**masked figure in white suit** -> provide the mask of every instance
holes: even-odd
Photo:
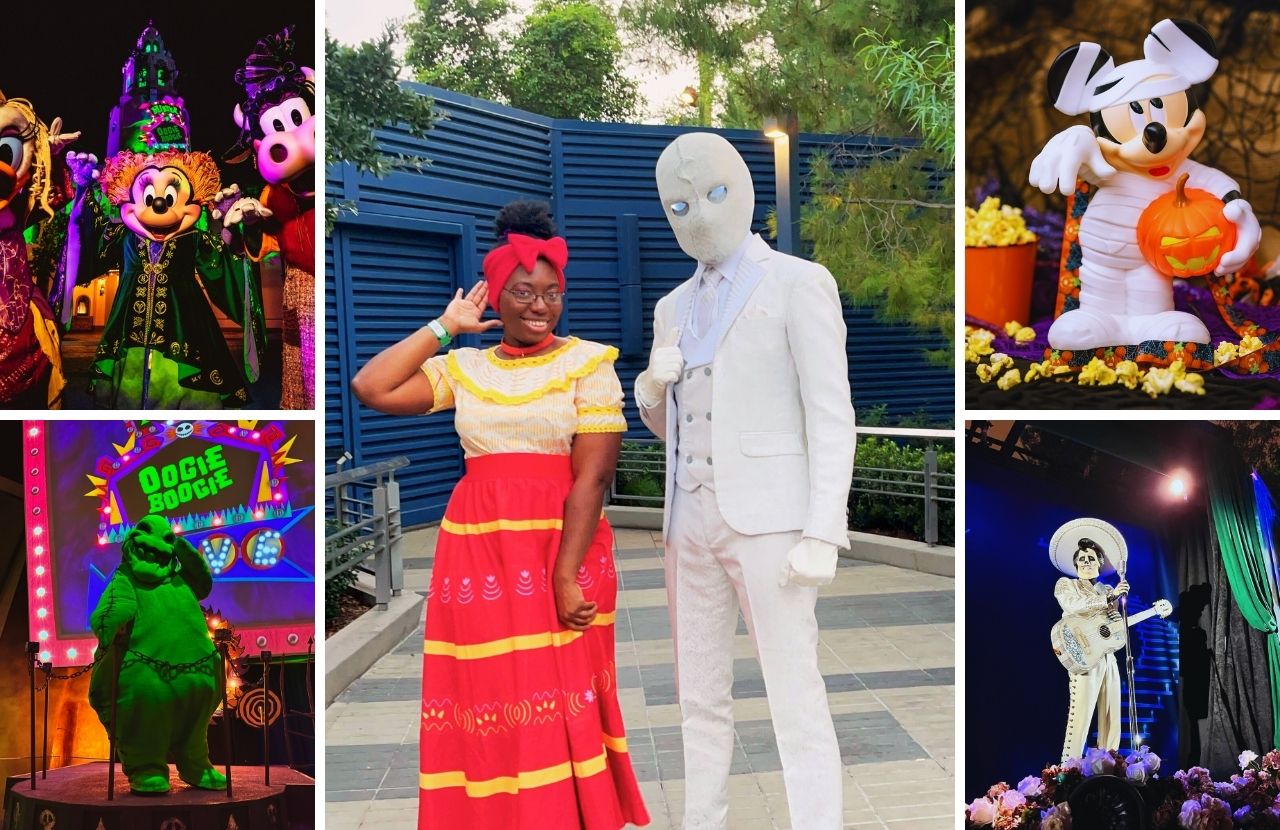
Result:
[[[741,607],[759,657],[781,759],[792,825],[807,830],[833,830],[842,826],[841,760],[817,659],[816,587],[834,578],[838,549],[848,546],[846,510],[855,450],[854,414],[847,373],[846,332],[835,283],[823,266],[773,251],[751,228],[755,191],[746,163],[727,140],[710,133],[689,133],[670,143],[657,162],[656,178],[666,214],[683,251],[699,263],[693,276],[656,304],[651,362],[635,383],[643,422],[666,444],[665,562],[682,719],[685,776],[685,830],[727,829],[729,771],[733,747],[732,658],[737,616]]]

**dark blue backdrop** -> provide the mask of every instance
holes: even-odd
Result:
[[[448,116],[423,142],[396,128],[378,133],[383,148],[431,159],[424,171],[397,173],[379,181],[341,165],[327,171],[326,199],[353,201],[359,213],[343,215],[326,247],[326,470],[346,449],[358,465],[405,453],[413,462],[403,475],[404,523],[414,525],[438,519],[463,462],[448,416],[419,420],[378,415],[357,404],[347,391],[347,381],[369,357],[437,315],[457,287],[468,287],[481,277],[480,261],[493,244],[492,220],[499,207],[516,198],[549,200],[561,232],[570,241],[569,296],[563,328],[578,336],[617,345],[623,353],[616,367],[628,393],[627,414],[633,437],[647,437],[628,391],[646,364],[654,304],[694,271],[694,263],[681,252],[663,215],[652,173],[659,153],[683,128],[555,120],[433,88],[414,86]],[[928,365],[920,352],[943,345],[937,339],[875,321],[872,310],[846,308],[850,373],[856,407],[861,411],[883,404],[891,416],[923,412],[949,423],[953,417],[954,383],[951,368]],[[759,131],[721,130],[749,163],[757,189],[756,229],[760,231],[775,200],[772,144]],[[812,153],[842,144],[842,167],[857,167],[904,144],[903,140],[823,135],[800,136],[802,182]],[[475,338],[463,338],[462,345],[476,345]]]
[[[1164,504],[1147,498],[1139,509],[1089,491],[1077,481],[1060,480],[993,461],[992,452],[971,447],[966,463],[965,646],[966,752],[965,797],[972,800],[1001,779],[1012,784],[1060,759],[1068,706],[1067,673],[1052,652],[1048,631],[1062,614],[1052,592],[1061,573],[1049,562],[1048,545],[1054,531],[1065,522],[1086,515],[1116,524],[1126,540],[1129,553],[1128,577],[1132,592],[1131,613],[1149,607],[1156,599],[1167,598],[1177,606],[1177,561],[1161,542],[1160,529]],[[1133,628],[1140,717],[1154,752],[1172,763],[1177,757],[1177,629],[1171,622],[1156,619]],[[1124,684],[1124,651],[1116,653]],[[1127,716],[1122,750],[1128,750]],[[1102,578],[1112,585],[1118,580],[1113,573]]]

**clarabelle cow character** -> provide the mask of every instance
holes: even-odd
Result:
[[[1221,245],[1201,262],[1202,273],[1230,274],[1240,269],[1252,256],[1260,240],[1260,226],[1236,182],[1222,172],[1188,159],[1204,135],[1206,122],[1196,85],[1206,82],[1217,68],[1216,48],[1209,33],[1193,22],[1165,19],[1155,25],[1144,41],[1144,58],[1115,66],[1111,56],[1097,43],[1084,42],[1063,51],[1053,63],[1048,78],[1049,95],[1058,110],[1069,115],[1089,113],[1091,126],[1075,125],[1054,136],[1031,164],[1029,182],[1045,193],[1073,194],[1079,177],[1097,187],[1080,222],[1079,239],[1082,250],[1079,307],[1063,313],[1051,326],[1048,337],[1052,349],[1074,350],[1157,341],[1208,343],[1211,337],[1202,320],[1191,314],[1174,310],[1172,277],[1144,258],[1137,231],[1142,214],[1155,199],[1170,193],[1185,174],[1186,186],[1207,192],[1224,204],[1221,215],[1236,229],[1234,246]],[[1190,241],[1172,232],[1159,240],[1172,249]],[[1207,227],[1205,234],[1223,233]]]
[[[315,102],[313,69],[295,64],[291,26],[259,42],[234,77],[245,89],[246,99],[235,107],[233,118],[242,131],[241,142],[227,154],[228,161],[241,161],[253,155],[259,173],[267,183],[259,198],[242,196],[235,185],[219,194],[219,203],[228,204],[224,221],[227,229],[256,224],[264,236],[260,242],[242,238],[236,241],[256,260],[277,249],[285,260],[283,316],[283,377],[281,409],[314,409],[315,365],[314,275],[315,161]]]

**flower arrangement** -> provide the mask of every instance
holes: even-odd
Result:
[[[966,207],[965,236],[965,244],[969,247],[1003,247],[1037,242],[1037,236],[1027,228],[1021,209],[1001,204],[997,196],[987,196],[978,209]]]
[[[1090,749],[1082,757],[1045,768],[1039,776],[1026,776],[1014,788],[1001,781],[965,807],[965,828],[993,828],[997,830],[1072,830],[1072,817],[1068,802],[1073,791],[1088,778],[1100,775],[1117,776],[1140,788],[1154,830],[1280,830],[1280,750],[1274,750],[1261,757],[1247,749],[1238,758],[1242,771],[1225,782],[1214,782],[1208,770],[1197,766],[1162,779],[1158,774],[1162,760],[1145,746],[1124,754],[1112,750]]]

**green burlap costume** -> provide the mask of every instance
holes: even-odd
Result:
[[[225,777],[211,767],[205,731],[221,699],[221,667],[199,603],[212,589],[212,574],[205,560],[187,540],[175,536],[164,517],[146,516],[125,536],[121,561],[91,617],[91,627],[99,642],[89,690],[90,703],[109,730],[111,673],[121,648],[122,659],[117,698],[117,747],[133,792],[154,793],[169,791],[168,756],[174,759],[181,779],[192,786],[215,790],[225,786]],[[113,640],[123,631],[119,644]]]

